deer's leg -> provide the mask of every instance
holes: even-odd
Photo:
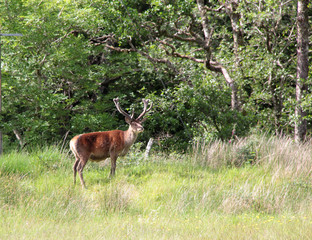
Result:
[[[77,168],[80,160],[77,156],[76,159],[76,160],[73,166],[74,180],[74,186],[76,184],[76,180]]]
[[[83,177],[83,168],[84,168],[86,164],[88,159],[84,160],[86,159],[81,159],[78,164],[77,169],[78,173],[80,178],[81,184],[85,189],[86,187]]]
[[[111,166],[110,177],[113,177],[115,174],[116,164],[117,158],[118,156],[114,154],[113,154],[110,156],[111,160]]]

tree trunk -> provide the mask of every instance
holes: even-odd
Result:
[[[240,27],[240,17],[241,19],[240,13],[237,12],[237,9],[239,5],[240,0],[233,0],[231,1],[226,1],[224,4],[227,15],[230,17],[232,29],[233,37],[233,44],[234,48],[235,60],[236,67],[239,67],[239,46],[242,46],[243,44],[243,36],[242,31]]]
[[[298,0],[297,17],[297,68],[296,91],[296,101],[295,114],[296,118],[295,127],[295,141],[298,142],[302,141],[305,139],[307,131],[307,122],[305,118],[306,112],[302,108],[301,103],[302,105],[302,100],[307,89],[306,81],[308,77],[308,70],[309,64],[308,66],[309,39],[309,35],[308,10],[308,0]]]
[[[149,155],[151,148],[153,144],[154,140],[153,138],[150,138],[147,145],[145,153],[145,159],[147,159]]]
[[[23,149],[25,144],[24,143],[21,135],[18,130],[14,129],[13,131],[20,145],[21,151]]]
[[[238,98],[237,95],[238,93],[236,84],[234,80],[232,79],[227,70],[223,65],[218,62],[214,61],[212,61],[211,54],[210,44],[212,36],[212,32],[209,28],[209,22],[206,14],[206,10],[204,0],[197,0],[197,4],[200,15],[201,16],[202,26],[204,34],[204,45],[203,47],[206,52],[206,57],[205,64],[206,68],[210,70],[215,72],[222,73],[227,83],[230,87],[232,92],[231,95],[231,108],[234,110],[239,110]]]
[[[241,70],[242,72],[242,69],[240,65],[239,52],[239,46],[243,45],[243,37],[242,32],[239,26],[240,16],[239,12],[238,14],[237,12],[237,8],[239,4],[239,0],[233,0],[235,1],[225,2],[225,6],[226,12],[230,18],[231,19],[231,23],[233,36],[233,41],[235,60],[235,64],[236,70]],[[232,109],[240,110],[239,109],[238,92],[235,81],[233,81],[230,85],[230,86],[232,90],[231,100],[232,104]]]

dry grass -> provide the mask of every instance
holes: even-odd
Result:
[[[272,214],[281,213],[285,211],[304,211],[312,206],[310,194],[312,190],[312,177],[311,173],[312,169],[312,146],[310,142],[298,144],[291,139],[286,137],[280,137],[262,135],[239,139],[231,143],[218,141],[206,144],[204,143],[196,143],[193,147],[192,162],[196,164],[218,170],[223,168],[230,169],[234,172],[238,171],[242,176],[230,176],[234,180],[230,185],[221,183],[222,187],[226,192],[220,201],[219,209],[227,213],[234,214],[252,210],[259,212],[263,212]],[[248,176],[245,175],[245,169],[251,169]],[[215,193],[212,191],[204,193],[208,196]]]
[[[192,158],[194,163],[197,163],[217,169],[223,166],[231,166],[240,167],[246,165],[260,165],[269,168],[273,168],[277,175],[281,171],[285,174],[291,175],[293,178],[304,177],[310,177],[312,170],[312,145],[310,142],[304,143],[295,143],[290,137],[281,137],[262,135],[257,135],[246,138],[237,139],[231,143],[219,141],[208,143],[203,143],[197,142],[193,147],[193,153]]]

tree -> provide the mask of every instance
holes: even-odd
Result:
[[[240,23],[244,32],[244,45],[240,49],[239,55],[242,74],[239,83],[240,94],[244,107],[244,111],[253,112],[257,115],[258,123],[258,127],[277,134],[293,134],[294,113],[296,61],[294,61],[296,53],[296,6],[290,1],[281,0],[277,1],[260,1],[245,1],[239,5],[239,11],[241,15]]]
[[[170,70],[177,74],[182,74],[177,69],[172,59],[165,58],[162,54],[158,57],[153,57],[153,54],[147,46],[156,45],[160,47],[166,55],[175,58],[185,59],[204,64],[206,68],[213,72],[222,74],[226,82],[230,87],[232,91],[231,104],[233,110],[238,110],[239,106],[238,101],[236,84],[226,67],[220,62],[215,60],[213,48],[213,38],[214,30],[208,18],[207,9],[203,0],[197,0],[196,4],[190,1],[178,1],[160,4],[159,1],[152,1],[152,5],[147,11],[140,13],[136,12],[128,6],[124,6],[127,13],[131,12],[130,18],[135,26],[130,28],[133,34],[128,32],[128,44],[124,44],[120,43],[120,37],[115,34],[108,34],[92,39],[93,43],[98,44],[103,44],[109,49],[120,52],[137,52],[154,63],[162,63],[167,65]],[[119,47],[111,44],[119,41]],[[139,46],[143,43],[143,47]]]
[[[214,0],[209,1],[197,0],[95,0],[90,3],[84,0],[71,1],[7,0],[0,7],[0,23],[3,31],[24,33],[20,43],[5,41],[3,56],[3,96],[4,106],[0,124],[5,133],[6,142],[34,143],[59,141],[62,137],[89,131],[106,130],[124,126],[122,118],[114,114],[113,98],[118,96],[124,100],[123,104],[133,109],[138,108],[138,99],[149,97],[155,102],[154,114],[146,126],[146,130],[140,138],[145,139],[152,134],[155,138],[166,139],[167,147],[185,148],[195,138],[216,139],[230,139],[234,128],[239,136],[247,134],[252,126],[272,132],[293,134],[295,118],[296,86],[296,21],[297,9],[293,1],[283,0],[268,1]],[[311,124],[311,98],[303,88],[299,88],[302,95],[299,106],[307,114],[301,118]],[[299,80],[307,86],[307,81]]]
[[[309,68],[308,53],[309,55],[309,31],[308,10],[308,6],[309,0],[298,0],[297,15],[297,67],[296,90],[296,100],[297,102],[295,110],[296,119],[295,126],[295,141],[299,142],[304,140],[307,132],[307,124],[306,113],[301,106],[302,102],[307,90],[307,86],[306,82],[308,78]]]
[[[88,64],[88,57],[92,54],[88,46],[88,38],[82,34],[76,35],[77,29],[86,29],[91,26],[97,17],[93,7],[87,8],[81,1],[81,5],[77,2],[68,4],[61,1],[33,1],[9,0],[0,5],[1,25],[3,30],[23,33],[24,37],[20,39],[19,45],[12,41],[6,41],[3,56],[4,61],[3,68],[3,108],[1,126],[6,135],[6,142],[13,143],[16,139],[24,144],[34,144],[59,141],[69,130],[71,135],[90,129],[99,129],[103,122],[110,128],[114,120],[103,109],[110,105],[98,104],[94,103],[99,87],[98,83],[94,81],[93,65]],[[90,117],[96,108],[100,113]]]

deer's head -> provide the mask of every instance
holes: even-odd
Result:
[[[143,112],[136,118],[134,118],[134,112],[130,115],[127,113],[120,107],[119,100],[118,98],[113,99],[113,100],[118,111],[124,116],[125,116],[125,120],[129,125],[130,126],[129,129],[135,133],[143,132],[144,128],[142,124],[147,119],[143,118],[146,113],[150,111],[153,105],[151,101],[148,99],[145,100],[145,99],[142,100],[144,105]],[[149,103],[150,103],[150,104],[149,108],[147,108]]]

